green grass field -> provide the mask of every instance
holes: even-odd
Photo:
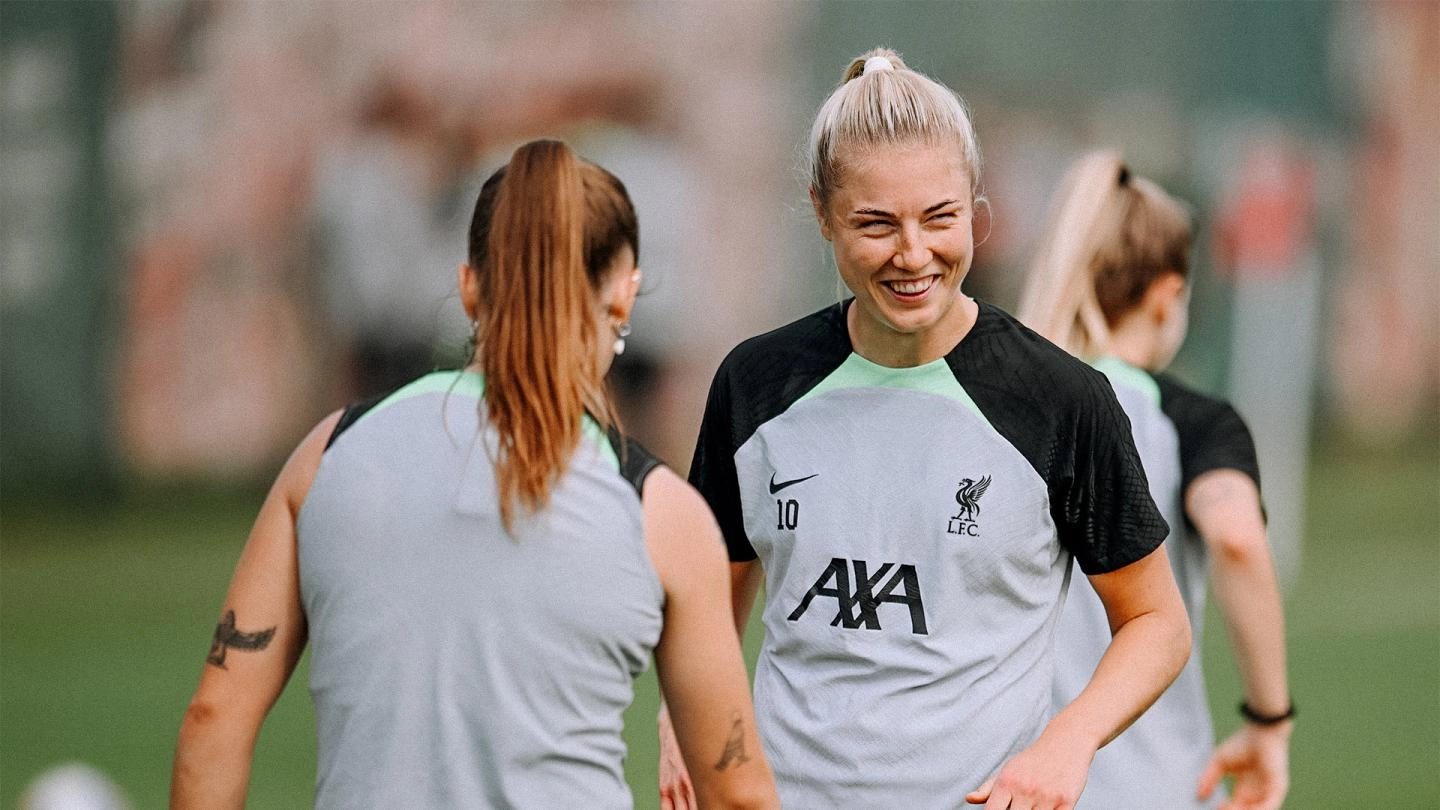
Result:
[[[44,768],[68,760],[86,760],[117,779],[138,809],[165,804],[174,734],[202,665],[226,584],[260,495],[244,494],[128,497],[121,505],[84,509],[6,502],[0,512],[0,808],[14,808],[25,785]],[[1307,541],[1301,576],[1287,598],[1293,690],[1301,711],[1293,744],[1293,789],[1288,808],[1440,808],[1440,445],[1428,439],[1400,455],[1322,450],[1313,468]],[[310,804],[315,757],[312,720],[303,665],[263,729],[251,783],[251,808],[297,808]],[[645,675],[627,720],[628,770],[639,808],[655,807],[653,720],[657,700],[653,674]],[[1219,730],[1233,729],[1238,692],[1218,621],[1211,617],[1207,661]]]

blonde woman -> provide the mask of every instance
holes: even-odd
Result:
[[[1288,790],[1288,745],[1294,711],[1287,688],[1282,607],[1265,530],[1254,445],[1242,419],[1228,403],[1199,394],[1162,373],[1186,336],[1190,223],[1185,207],[1153,183],[1131,173],[1118,154],[1098,151],[1075,162],[1057,196],[1054,218],[1027,282],[1020,311],[1022,320],[1072,353],[1090,361],[1110,378],[1131,422],[1153,496],[1173,529],[1167,551],[1195,632],[1195,650],[1178,679],[1141,719],[1097,755],[1080,808],[1278,808]],[[1245,725],[1212,753],[1214,743],[1199,650],[1207,586],[1213,587],[1243,680]],[[1069,597],[1057,634],[1060,649],[1054,699],[1058,710],[1079,694],[1110,638],[1105,612],[1093,589],[1078,587]],[[1234,776],[1234,796],[1225,804],[1217,785],[1222,775]]]
[[[638,286],[638,226],[621,181],[554,140],[528,143],[483,185],[471,224],[469,258],[458,275],[463,306],[476,325],[477,355],[464,371],[430,374],[377,401],[355,405],[322,421],[289,460],[268,497],[238,564],[200,683],[183,721],[174,766],[171,805],[176,808],[239,808],[244,804],[252,749],[261,723],[309,642],[319,750],[317,807],[631,807],[632,797],[623,776],[622,713],[632,700],[632,683],[652,656],[701,800],[715,807],[777,807],[774,787],[755,732],[743,661],[731,629],[722,546],[712,517],[693,488],[615,431],[602,380],[623,337]]]
[[[882,49],[855,59],[817,116],[811,135],[810,193],[819,227],[852,298],[740,345],[724,360],[711,387],[690,478],[716,512],[730,552],[736,626],[742,630],[763,580],[765,636],[755,678],[757,720],[786,807],[1039,808],[1068,807],[1080,796],[1093,753],[1143,711],[1180,670],[1189,648],[1188,624],[1161,547],[1167,529],[1149,496],[1123,414],[1103,376],[1041,339],[1000,310],[961,292],[973,256],[972,215],[981,195],[980,154],[969,115],[953,92]],[[1053,632],[1076,559],[1108,608],[1116,635],[1087,689],[1059,713],[1050,711]],[[683,779],[671,774],[666,800],[683,793]]]

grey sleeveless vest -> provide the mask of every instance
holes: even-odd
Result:
[[[495,435],[483,421],[483,380],[474,373],[449,372],[425,376],[370,407],[347,412],[326,451],[297,521],[300,583],[311,643],[311,681],[318,731],[317,807],[632,807],[623,772],[622,713],[632,700],[632,680],[644,670],[661,631],[663,591],[645,548],[638,488],[623,476],[615,448],[592,423],[546,507],[536,515],[518,514],[512,535],[501,527],[491,455]]]

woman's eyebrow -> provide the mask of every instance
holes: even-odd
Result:
[[[882,209],[866,208],[853,210],[851,216],[894,217],[893,213]],[[922,212],[922,215],[929,215],[952,205],[960,204],[962,201],[958,199],[946,199],[927,208]]]

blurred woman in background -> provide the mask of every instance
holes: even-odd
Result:
[[[1160,548],[1167,529],[1149,496],[1122,411],[1103,376],[1036,336],[1005,313],[960,292],[973,255],[972,215],[980,194],[980,155],[970,118],[954,91],[910,69],[890,50],[875,50],[853,61],[817,116],[811,135],[810,191],[818,223],[852,298],[738,346],[723,362],[712,384],[690,477],[715,511],[730,550],[736,628],[742,633],[763,577],[765,636],[755,677],[756,717],[786,807],[952,807],[982,803],[990,809],[1068,806],[1080,795],[1093,752],[1142,712],[1180,670],[1190,645],[1183,606]],[[1087,690],[1051,719],[1052,635],[1074,561],[1078,561],[1109,609],[1116,635]],[[661,793],[670,801],[683,792],[683,775],[672,772]]]
[[[430,374],[376,401],[351,406],[324,419],[295,451],[266,499],[234,575],[201,681],[181,727],[172,782],[173,808],[242,807],[256,735],[309,640],[319,748],[317,807],[631,807],[623,770],[622,713],[632,700],[632,682],[655,654],[660,682],[701,798],[714,806],[776,807],[774,787],[756,735],[743,662],[731,628],[723,550],[713,518],[694,489],[617,431],[602,378],[622,343],[639,284],[637,223],[621,181],[554,140],[527,143],[483,185],[471,224],[468,262],[459,269],[461,300],[475,327],[477,353],[460,372]]]
[[[1278,808],[1288,789],[1288,744],[1294,711],[1287,688],[1282,605],[1265,529],[1254,445],[1243,420],[1229,404],[1192,391],[1161,372],[1182,344],[1187,324],[1190,223],[1185,207],[1150,181],[1132,174],[1117,153],[1101,152],[1084,157],[1071,168],[1057,197],[1054,217],[1025,286],[1020,319],[1073,354],[1090,362],[1109,377],[1129,418],[1153,496],[1173,530],[1167,550],[1195,632],[1192,656],[1177,680],[1136,723],[1096,755],[1081,809],[1215,807],[1224,791],[1214,790],[1224,774],[1235,776],[1234,798],[1224,808]],[[1212,753],[1214,740],[1202,671],[1200,630],[1204,613],[1208,572],[1244,684],[1244,726]],[[1060,710],[1082,690],[1111,637],[1105,612],[1093,588],[1077,587],[1069,596],[1057,634],[1059,649],[1054,704]]]

